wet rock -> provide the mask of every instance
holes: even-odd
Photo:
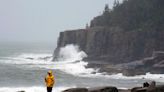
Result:
[[[19,92],[26,92],[22,90],[23,91],[16,91]]]
[[[47,61],[47,60],[51,59],[52,56],[47,56],[45,57],[39,57],[38,59]]]
[[[119,89],[118,92],[131,92],[131,90],[129,89]]]
[[[164,92],[164,85],[157,85],[156,87],[156,83],[154,80],[153,83],[152,81],[148,87],[135,87],[131,89],[118,89],[115,87],[109,87],[111,86],[107,87],[102,87],[88,88],[89,89],[85,88],[72,88],[62,91],[63,92]],[[26,92],[24,91],[17,91],[20,92]]]
[[[143,87],[136,87],[132,89],[131,88],[131,92],[147,92],[147,87],[141,88]]]
[[[150,84],[150,85],[147,90],[147,92],[156,92],[156,88],[157,90],[156,86],[156,82],[154,81],[153,80]]]
[[[90,89],[84,88],[72,88],[62,91],[63,92],[119,92],[117,88],[115,87],[98,87],[94,88],[88,88]],[[124,91],[126,90],[122,91],[124,90],[120,91],[121,92],[130,92],[128,91]]]
[[[156,87],[156,92],[164,92],[164,85],[159,85],[157,86]]]
[[[118,89],[115,87],[99,87],[95,88],[90,88],[88,92],[118,92]]]
[[[164,85],[157,85],[156,87],[156,82],[154,81],[152,81],[148,87],[136,87],[131,89],[131,92],[164,92]]]
[[[136,92],[136,90],[141,88],[143,87],[135,87],[131,89],[131,92]]]
[[[34,60],[34,58],[28,57],[25,59]]]
[[[88,89],[86,88],[72,88],[68,89],[61,92],[88,92]]]
[[[143,87],[149,87],[149,83],[148,82],[144,82],[146,83],[143,83]]]

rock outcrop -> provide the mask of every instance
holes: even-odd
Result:
[[[164,85],[156,85],[154,81],[147,87],[136,87],[129,89],[119,89],[115,87],[108,86],[106,87],[102,87],[88,88],[72,88],[62,91],[63,92],[164,92]]]
[[[118,92],[118,89],[115,87],[99,87],[95,88],[88,88],[90,89],[84,88],[72,88],[62,91],[63,92]]]
[[[164,52],[164,25],[163,27],[164,21],[164,14],[163,10],[164,10],[163,4],[164,0],[123,0],[123,3],[119,4],[119,3],[114,6],[112,11],[106,7],[102,15],[96,17],[91,21],[90,28],[88,25],[86,29],[69,30],[61,32],[59,37],[57,47],[54,53],[53,61],[58,57],[58,53],[60,48],[65,46],[68,44],[74,44],[79,45],[80,49],[86,52],[86,54],[89,56],[84,60],[89,62],[91,67],[95,65],[105,67],[100,70],[110,71],[108,72],[114,71],[118,73],[120,68],[114,65],[125,63],[129,63],[127,69],[123,69],[125,74],[129,75],[135,75],[135,73],[140,74],[149,70],[155,73],[161,73],[161,68],[162,70],[164,66],[164,62],[162,58],[162,60],[148,58],[146,57],[151,57],[152,53],[159,51]],[[131,68],[130,72],[129,69],[130,65],[134,66],[136,62],[141,63],[142,61],[142,65],[136,64],[135,68]],[[136,73],[136,68],[140,69]],[[113,67],[118,68],[117,71]],[[146,69],[143,68],[146,67]]]
[[[115,87],[98,87],[96,88],[91,88],[87,91],[90,92],[118,92],[118,89]]]
[[[86,88],[72,88],[68,89],[61,92],[88,92],[88,89]]]
[[[131,89],[131,92],[164,92],[164,85],[157,85],[156,87],[154,80],[150,85],[149,87],[136,87]]]
[[[61,32],[58,40],[58,44],[55,53],[57,53],[58,49],[68,44],[76,44],[80,46],[80,49],[86,52],[88,56],[86,59],[86,60],[91,61],[105,61],[109,63],[123,63],[132,61],[139,60],[145,57],[150,57],[154,51],[164,51],[164,41],[163,43],[164,37],[164,31],[146,30],[148,31],[122,31],[122,30],[118,28],[99,27],[95,27],[93,28],[76,30]]]
[[[105,65],[100,64],[102,65],[99,65],[95,64],[97,65],[91,64],[91,65],[89,64],[90,67],[93,67],[100,68],[100,71],[110,73],[123,73],[125,75],[130,76],[139,75],[143,75],[147,73],[148,72],[155,74],[162,74],[164,73],[163,69],[164,71],[164,62],[163,64],[164,58],[164,52],[163,52],[157,51],[159,52],[154,52],[152,56],[151,57],[147,57],[140,60],[135,61],[127,63],[123,63],[114,65],[104,64]]]

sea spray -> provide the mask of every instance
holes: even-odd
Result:
[[[94,72],[96,72],[96,70],[91,68],[86,68],[86,67],[88,64],[88,62],[85,62],[81,60],[86,57],[87,57],[87,55],[84,51],[80,50],[79,46],[77,45],[69,44],[64,47],[60,48],[59,54],[57,59],[58,61],[57,65],[58,64],[62,64],[63,66],[64,67],[60,67],[60,69],[67,73],[68,73],[78,76],[86,74],[90,74]]]
[[[83,51],[79,49],[79,46],[71,44],[69,44],[64,47],[60,48],[59,57],[58,56],[58,61],[54,61],[52,62],[51,60],[52,56],[52,54],[42,53],[22,53],[19,55],[15,56],[3,57],[4,58],[0,60],[3,61],[0,63],[13,64],[20,65],[16,67],[19,67],[25,69],[29,69],[33,68],[38,69],[38,68],[59,70],[65,73],[80,77],[100,78],[115,79],[131,80],[132,79],[146,79],[155,80],[160,82],[164,82],[164,74],[152,74],[148,73],[145,75],[132,76],[128,77],[129,76],[125,76],[121,73],[117,74],[108,75],[105,73],[100,73],[99,74],[98,69],[88,68],[85,67],[88,65],[88,62],[83,61],[82,59],[88,56],[87,55],[84,51]],[[46,60],[43,58],[47,58],[45,57],[51,57],[51,58],[50,58]]]
[[[60,48],[59,54],[58,61],[50,61],[52,60],[52,56],[51,54],[41,53],[43,54],[27,53],[23,53],[17,56],[10,57],[6,57],[9,59],[4,61],[6,62],[5,63],[11,64],[22,65],[18,67],[31,68],[38,68],[50,69],[59,70],[68,74],[74,75],[75,76],[79,76],[92,74],[97,72],[97,70],[92,68],[86,68],[86,67],[88,64],[89,63],[81,60],[86,57],[87,57],[87,55],[84,51],[80,50],[79,46],[77,45],[69,44],[64,47]],[[48,56],[48,59],[44,59],[47,58]]]
[[[71,62],[80,61],[84,58],[87,57],[87,54],[83,51],[80,50],[78,45],[69,44],[64,47],[60,48],[58,59],[60,61],[64,61]]]

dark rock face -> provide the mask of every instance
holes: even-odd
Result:
[[[106,7],[102,15],[98,16],[91,20],[90,27],[88,25],[86,29],[70,30],[63,32],[61,32],[58,40],[58,44],[56,49],[54,53],[54,61],[58,56],[59,48],[65,46],[68,44],[74,44],[79,45],[80,49],[86,52],[88,56],[85,60],[93,64],[89,66],[92,66],[96,65],[100,66],[102,71],[115,72],[122,72],[127,75],[131,75],[142,74],[145,72],[149,72],[149,69],[153,73],[160,73],[164,66],[163,53],[162,56],[156,54],[159,58],[155,58],[154,54],[153,59],[145,57],[151,57],[152,53],[159,51],[164,52],[164,24],[162,20],[164,20],[163,4],[164,0],[123,0],[123,3],[119,4],[119,3],[110,10]],[[119,66],[109,66],[112,65],[121,64],[123,63],[131,63],[126,66],[129,67],[122,70]],[[103,63],[105,65],[99,65]],[[138,69],[138,71],[135,70]],[[133,67],[135,68],[130,68]]]
[[[131,92],[131,90],[129,89],[125,90],[127,89],[119,89],[118,92]]]
[[[131,92],[137,92],[139,90],[137,89],[142,89],[142,87],[135,87],[131,89]]]
[[[143,31],[122,31],[122,29],[118,28],[98,27],[92,27],[94,28],[76,30],[61,32],[59,37],[58,42],[57,48],[55,52],[55,56],[57,56],[58,49],[68,44],[75,44],[79,45],[81,50],[85,51],[88,55],[88,56],[86,59],[86,60],[91,61],[105,61],[109,63],[124,63],[132,61],[139,60],[145,57],[150,57],[154,51],[164,51],[164,41],[163,43],[164,37],[164,31],[157,31],[153,30]]]
[[[163,69],[164,71],[164,62],[163,64],[164,58],[164,52],[161,52],[157,51],[159,52],[154,52],[152,56],[150,57],[145,58],[140,60],[134,61],[128,63],[124,63],[115,65],[105,64],[106,65],[102,65],[98,68],[101,68],[100,71],[104,72],[104,71],[108,73],[122,73],[127,76],[142,75],[147,73],[147,72],[158,74],[162,74],[164,73]],[[94,67],[93,63],[91,67]],[[97,66],[99,65],[94,65]]]
[[[102,87],[98,88],[94,88],[88,90],[90,91],[87,92],[118,92],[118,89],[115,87]]]
[[[19,92],[26,92],[24,91],[16,91]]]
[[[118,92],[118,89],[115,87],[100,87],[96,88],[88,88],[90,89],[82,88],[73,88],[62,91],[65,92]]]
[[[158,85],[160,86],[156,86],[156,92],[164,92],[164,85]]]
[[[130,91],[133,92],[164,92],[164,86],[161,85],[156,87],[150,88],[152,87],[139,88],[134,88]]]
[[[139,89],[134,89],[130,91],[132,92],[147,92],[147,88],[137,88]]]
[[[84,88],[73,88],[65,90],[62,92],[88,92],[88,89]]]
[[[84,88],[72,88],[62,91],[63,92],[164,92],[164,85],[156,85],[154,81],[147,87],[135,87],[131,89],[123,89],[125,90],[121,89],[117,89],[116,87],[110,87],[112,86],[107,87],[103,87],[89,88],[90,89]]]
[[[136,87],[131,89],[131,92],[164,92],[164,85],[157,85],[157,87],[155,81],[154,81],[147,87]]]
[[[92,21],[91,19],[90,27],[85,28],[87,29],[72,30],[61,32],[58,40],[58,44],[54,57],[56,56],[57,58],[57,55],[59,48],[64,46],[68,44],[75,44],[79,45],[81,49],[85,51],[88,55],[88,59],[87,57],[86,60],[91,61],[105,61],[109,63],[123,63],[141,59],[147,57],[151,56],[154,51],[164,51],[164,32],[163,27],[164,21],[164,13],[163,0],[149,0],[145,1],[141,0],[123,0],[123,3],[119,4],[119,3],[115,6],[114,6],[112,11],[107,8],[106,7],[102,15],[95,17]]]

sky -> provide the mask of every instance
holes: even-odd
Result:
[[[108,4],[110,8],[112,8],[113,2],[115,0],[0,0],[0,43],[3,42],[46,42],[55,44],[59,35],[59,32],[67,30],[83,28],[85,28],[85,27],[87,23],[89,24],[92,19],[96,16],[100,15],[104,9],[106,3],[107,4]]]

